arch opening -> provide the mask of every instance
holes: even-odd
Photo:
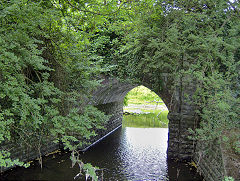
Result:
[[[124,114],[123,121],[123,127],[138,127],[145,128],[156,127],[167,128],[169,122],[167,117],[168,113],[169,112],[167,107],[161,98],[153,91],[142,85],[134,88],[128,92],[124,98],[123,105],[123,110]]]
[[[184,95],[187,93],[191,94],[194,89],[194,84],[190,84],[185,86],[181,85],[175,89],[171,89],[172,82],[168,78],[168,76],[164,74],[159,84],[160,85],[156,84],[143,82],[143,85],[153,91],[162,98],[163,101],[166,105],[169,111],[168,115],[167,117],[169,121],[168,126],[168,143],[167,150],[168,158],[175,158],[181,160],[192,160],[195,148],[195,144],[193,140],[189,140],[189,128],[194,129],[196,125],[197,120],[195,114],[195,107],[189,103],[187,99]],[[102,111],[111,116],[109,120],[105,126],[106,129],[98,132],[100,137],[104,136],[116,129],[122,126],[123,110],[124,97],[133,89],[140,85],[132,84],[126,81],[125,82],[121,82],[115,79],[106,79],[102,84],[102,86],[93,94],[93,98],[90,103],[94,105]]]
[[[110,142],[117,143],[116,148],[111,149],[116,151],[113,157],[119,158],[123,167],[121,167],[121,172],[131,176],[135,179],[137,175],[141,175],[141,178],[145,177],[149,178],[148,172],[155,173],[150,176],[154,177],[154,174],[163,176],[165,179],[167,175],[171,180],[175,180],[178,176],[175,175],[184,175],[185,180],[189,180],[193,178],[185,164],[178,163],[177,168],[175,162],[171,162],[171,157],[180,158],[180,154],[185,153],[187,147],[181,148],[179,145],[183,143],[179,135],[183,129],[181,127],[180,116],[176,114],[176,119],[170,116],[171,120],[167,120],[168,109],[165,103],[167,99],[165,96],[165,102],[155,93],[146,87],[140,86],[121,84],[115,86],[111,85],[109,89],[110,91],[104,94],[106,99],[98,99],[106,102],[103,106],[105,111],[110,111],[107,113],[113,115],[109,121],[107,127],[111,129],[113,125],[122,126],[122,129],[118,129],[119,134],[117,137],[111,137]],[[169,109],[171,115],[172,114],[171,109]],[[160,169],[162,173],[158,173]],[[157,93],[161,95],[165,94]],[[121,140],[118,142],[115,140]],[[178,170],[181,170],[181,174]]]

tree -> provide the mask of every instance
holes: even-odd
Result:
[[[12,1],[0,1],[0,48],[1,52],[0,61],[0,144],[18,140],[17,144],[32,148],[38,151],[41,164],[42,145],[50,140],[64,142],[65,148],[75,152],[79,146],[83,146],[91,136],[96,135],[94,129],[101,129],[108,117],[92,106],[86,104],[86,100],[94,89],[99,85],[99,81],[93,78],[94,75],[102,71],[97,62],[92,62],[84,50],[87,40],[92,35],[85,30],[82,32],[77,31],[73,26],[80,16],[90,18],[85,14],[77,13],[67,5],[69,1],[61,1],[59,4],[54,1],[35,1],[16,0]],[[23,165],[23,163],[18,161],[11,161],[11,157],[9,148],[0,150],[0,167],[8,167],[16,164]],[[87,19],[80,24],[84,28],[89,28],[91,24],[86,25]]]
[[[140,13],[136,18],[134,22],[137,28],[133,29],[126,37],[127,41],[126,45],[122,47],[121,60],[127,68],[122,67],[124,74],[141,82],[147,77],[151,77],[151,83],[155,84],[155,87],[161,87],[161,82],[159,82],[162,73],[171,73],[172,79],[176,82],[174,87],[178,86],[181,77],[188,77],[196,82],[196,90],[193,102],[199,107],[197,113],[201,119],[201,124],[199,128],[195,130],[195,138],[199,141],[203,140],[209,143],[218,138],[223,142],[226,140],[223,133],[234,133],[234,129],[239,129],[239,107],[240,102],[239,89],[239,41],[240,36],[239,29],[239,1],[232,2],[221,0],[217,1],[207,0],[202,1],[158,1],[151,4],[151,9],[147,8]],[[239,144],[238,139],[232,140],[232,148],[239,154]]]

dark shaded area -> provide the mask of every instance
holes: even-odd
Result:
[[[168,128],[128,128],[121,128],[82,154],[82,159],[85,163],[89,161],[92,165],[100,167],[102,170],[98,171],[99,178],[102,178],[102,172],[103,174],[103,180],[167,180],[174,181],[172,180],[185,181],[199,181],[203,179],[196,173],[196,171],[187,164],[183,163],[175,162],[166,158],[167,140]],[[12,171],[7,172],[1,176],[1,180],[73,180],[74,176],[77,174],[79,169],[77,167],[71,168],[70,153],[59,153],[44,158],[43,168],[42,171],[37,163],[26,169],[22,168],[17,168]],[[155,142],[159,142],[158,146]],[[80,180],[84,180],[83,176]]]

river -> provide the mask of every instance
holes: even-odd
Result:
[[[95,166],[96,166],[102,169],[97,172],[99,176],[99,180],[114,181],[123,181],[127,180],[138,181],[168,181],[200,181],[202,179],[190,165],[186,163],[179,163],[171,160],[167,160],[167,148],[168,132],[166,116],[160,120],[156,118],[156,114],[150,113],[150,114],[130,115],[124,116],[123,126],[97,144],[93,146],[81,155],[83,162],[88,162]],[[71,168],[70,153],[58,153],[44,158],[43,167],[42,172],[37,162],[28,168],[19,168],[13,170],[15,171],[7,172],[4,176],[5,180],[72,180],[78,172],[78,167]],[[78,180],[84,180],[83,176]],[[146,122],[144,127],[142,122]]]

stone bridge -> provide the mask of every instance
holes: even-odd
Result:
[[[161,87],[153,87],[153,85],[147,81],[142,82],[142,86],[143,85],[155,92],[158,96],[162,98],[169,110],[168,118],[169,120],[168,148],[167,154],[169,158],[176,158],[180,160],[191,159],[193,155],[195,146],[193,141],[188,139],[189,134],[188,129],[190,128],[195,129],[198,120],[195,114],[195,106],[189,104],[189,96],[193,95],[194,91],[194,85],[190,82],[186,84],[180,82],[178,88],[172,91],[172,83],[169,79],[168,74],[164,74],[161,81]],[[122,121],[123,111],[123,102],[124,98],[129,91],[139,85],[134,85],[129,83],[117,81],[116,79],[112,79],[108,78],[102,82],[103,86],[96,91],[90,104],[94,105],[107,114],[111,114],[112,116],[106,126],[107,130],[104,132],[98,133],[102,136],[110,132],[116,128],[121,125]],[[189,95],[187,100],[185,95]]]
[[[222,153],[218,144],[213,144],[213,148],[211,148],[207,155],[201,154],[203,155],[196,154],[202,149],[200,144],[192,141],[188,139],[189,134],[188,129],[190,128],[195,129],[199,121],[195,113],[196,106],[191,104],[191,99],[195,91],[195,84],[187,78],[181,78],[174,87],[169,74],[162,74],[161,80],[158,80],[161,84],[156,84],[148,80],[141,82],[141,84],[152,90],[161,97],[168,108],[169,112],[168,116],[169,122],[168,145],[167,155],[171,160],[171,158],[179,160],[188,160],[193,159],[198,165],[200,171],[206,180],[213,181],[223,180],[223,176],[226,174]],[[109,78],[105,78],[101,86],[97,91],[93,93],[93,98],[88,102],[112,117],[105,125],[106,130],[96,130],[97,136],[92,139],[91,143],[95,144],[98,140],[103,138],[122,125],[123,109],[123,101],[126,94],[133,88],[138,86],[138,84],[133,84]],[[28,161],[36,158],[39,154],[35,150],[21,147],[16,147],[15,143],[5,143],[5,145],[0,145],[4,148],[12,148],[11,154],[12,158],[20,158],[21,161]],[[58,144],[51,141],[42,146],[42,155],[49,153],[62,146]],[[4,167],[0,167],[2,171],[9,169]],[[87,146],[83,151],[87,149]]]
[[[221,147],[218,143],[213,143],[211,149],[210,147],[206,155],[204,152],[203,143],[197,143],[189,139],[190,134],[188,130],[190,128],[194,130],[199,124],[199,117],[195,114],[196,106],[191,103],[192,97],[195,91],[196,86],[192,79],[186,77],[179,80],[175,86],[169,74],[163,74],[159,85],[149,81],[143,81],[141,84],[153,91],[162,99],[168,108],[169,112],[168,117],[169,120],[168,145],[167,153],[168,159],[187,160],[193,160],[197,164],[198,170],[204,177],[205,180],[214,181],[223,180],[224,175],[227,175],[223,158],[223,154]],[[94,141],[110,133],[122,124],[123,110],[123,100],[127,93],[132,89],[138,86],[125,82],[118,81],[115,79],[106,78],[102,83],[102,87],[97,90],[93,95],[93,98],[90,103],[94,105],[99,109],[109,115],[112,115],[110,119],[106,124],[106,131],[99,130],[98,135]]]

